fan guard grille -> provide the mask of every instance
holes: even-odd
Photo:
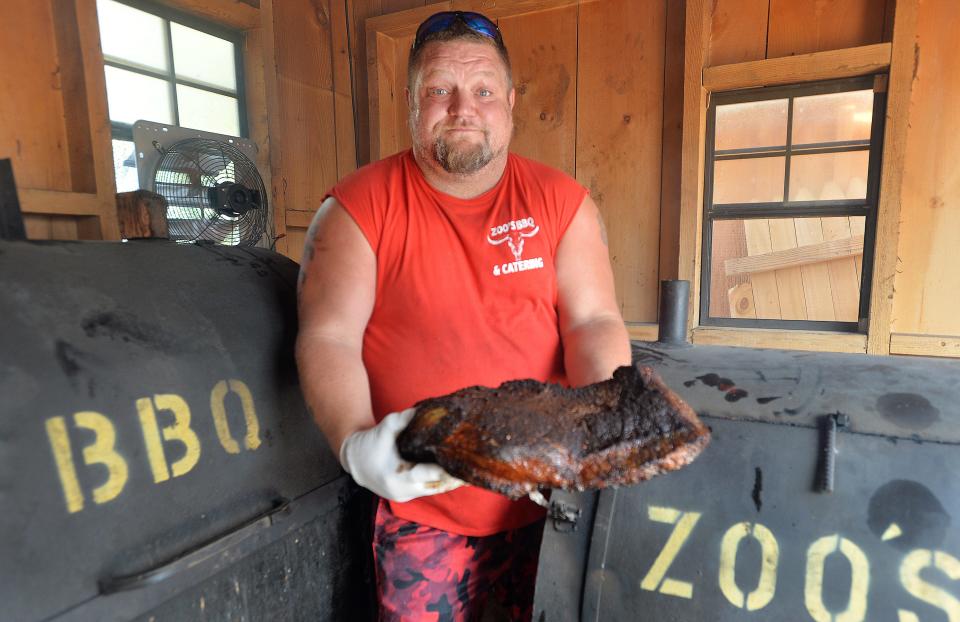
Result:
[[[167,213],[170,238],[179,241],[208,240],[227,245],[254,245],[261,239],[266,231],[268,218],[266,190],[254,163],[236,147],[227,142],[198,138],[190,138],[176,143],[166,150],[158,163],[154,179],[155,191],[165,197],[168,203]]]

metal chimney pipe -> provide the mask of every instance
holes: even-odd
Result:
[[[659,312],[658,343],[672,345],[686,345],[688,300],[689,296],[689,280],[661,280],[661,286]]]

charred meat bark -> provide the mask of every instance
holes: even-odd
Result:
[[[710,433],[689,406],[670,390],[649,366],[627,366],[619,368],[610,380],[575,389],[529,380],[508,381],[496,388],[470,387],[439,397],[418,402],[416,415],[396,441],[402,458],[415,462],[434,462],[462,480],[517,499],[539,488],[584,489],[633,484],[689,464],[709,442]]]

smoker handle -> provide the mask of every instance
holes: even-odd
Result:
[[[276,515],[286,512],[290,503],[288,499],[276,499],[270,509],[224,535],[218,536],[174,558],[144,572],[99,580],[99,589],[101,596],[118,592],[137,589],[161,582],[182,571],[190,568],[210,558],[225,552],[240,542],[247,539],[255,533],[272,525]]]

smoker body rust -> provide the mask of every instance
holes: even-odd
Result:
[[[635,620],[644,611],[654,620],[768,621],[833,620],[948,620],[960,615],[960,537],[955,520],[960,514],[960,401],[958,361],[912,357],[890,357],[700,346],[683,347],[635,342],[634,360],[652,366],[698,413],[714,433],[711,444],[692,466],[633,487],[584,494],[553,493],[555,519],[548,520],[541,556],[535,607],[535,620]],[[832,456],[832,490],[825,483]]]
[[[296,327],[296,264],[270,251],[145,241],[125,243],[0,242],[0,344],[0,552],[0,618],[14,620],[124,620],[155,616],[161,619],[370,619],[370,583],[362,532],[371,502],[343,473],[308,414],[300,393],[293,356]]]

